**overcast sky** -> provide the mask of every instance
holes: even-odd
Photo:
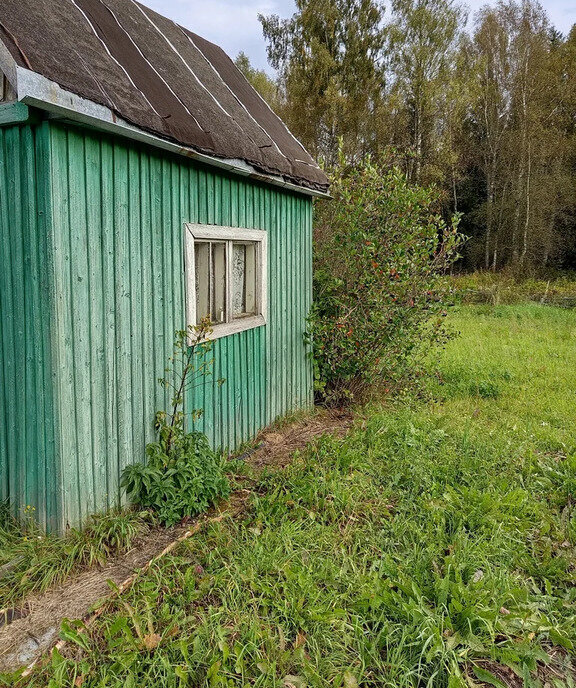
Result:
[[[247,53],[254,65],[268,70],[265,47],[261,27],[257,19],[258,13],[267,14],[275,13],[288,18],[294,11],[294,0],[141,0],[146,5],[167,16],[207,39],[217,43],[233,58],[242,50]],[[543,0],[543,4],[553,24],[565,34],[576,21],[576,0]],[[485,0],[469,0],[466,4],[474,11],[485,4]]]

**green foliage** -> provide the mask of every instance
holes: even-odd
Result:
[[[315,251],[314,302],[309,321],[309,331],[316,371],[317,390],[324,402],[339,403],[363,396],[375,384],[381,389],[386,389],[417,372],[416,360],[432,345],[445,342],[448,336],[444,321],[450,291],[449,284],[440,277],[456,258],[460,239],[457,216],[448,225],[435,211],[437,199],[433,191],[409,184],[403,174],[396,168],[383,168],[368,159],[351,169],[338,168],[332,178],[333,200],[318,207],[315,234]]]
[[[205,511],[220,497],[228,496],[229,490],[228,482],[224,474],[222,458],[210,448],[206,435],[199,433],[185,433],[178,424],[171,429],[171,442],[169,448],[166,439],[169,426],[161,425],[159,430],[161,438],[159,442],[149,444],[146,451],[147,457],[147,465],[136,464],[127,467],[123,473],[122,484],[133,502],[144,508],[152,508],[162,523],[170,527],[187,516],[193,516]]]
[[[134,504],[144,508],[152,508],[162,523],[171,526],[184,518],[196,515],[204,511],[220,497],[228,496],[229,486],[224,471],[222,458],[210,448],[207,438],[199,432],[186,432],[184,406],[186,394],[191,388],[204,383],[205,377],[211,374],[212,359],[208,358],[211,348],[211,343],[208,338],[211,332],[209,321],[205,321],[197,326],[190,326],[187,331],[178,331],[173,354],[170,359],[173,369],[167,369],[168,377],[160,379],[160,383],[173,392],[171,413],[157,412],[156,419],[157,442],[151,443],[146,447],[147,463],[127,466],[123,472],[121,484]],[[201,416],[202,410],[191,410],[190,415],[193,421]],[[225,380],[221,379],[217,382],[222,385]]]
[[[259,16],[268,46],[268,58],[272,67],[279,72],[279,79],[287,98],[282,113],[291,130],[313,155],[333,165],[338,159],[338,138],[344,136],[344,146],[348,160],[354,160],[358,156],[373,151],[379,133],[374,129],[381,121],[380,110],[385,80],[385,66],[382,57],[385,41],[383,26],[384,6],[377,0],[297,0],[295,13],[290,19],[282,19],[277,15]]]
[[[285,97],[282,114],[293,132],[315,156],[329,165],[336,164],[340,138],[348,163],[356,162],[368,153],[378,158],[391,145],[401,152],[403,168],[411,182],[438,185],[445,213],[462,212],[462,226],[469,239],[463,250],[465,269],[500,269],[512,265],[526,273],[576,265],[575,141],[574,124],[576,113],[576,27],[553,27],[545,7],[535,0],[505,0],[476,7],[452,0],[298,0],[291,17],[260,16],[270,64],[277,72],[280,88]]]
[[[407,177],[416,183],[447,182],[443,177],[449,171],[453,178],[456,173],[454,152],[446,149],[453,143],[449,140],[458,119],[465,115],[459,107],[459,86],[456,75],[457,51],[467,14],[462,5],[454,0],[394,0],[392,4],[392,20],[388,28],[388,36],[392,82],[391,100],[397,104],[402,103],[404,110],[403,123],[406,128],[404,143],[412,154],[407,157]],[[440,129],[434,125],[440,120],[444,122]]]
[[[449,342],[440,360],[439,383],[429,383],[437,399],[368,410],[345,438],[328,436],[318,440],[284,471],[253,477],[251,505],[244,516],[212,523],[156,565],[79,637],[72,624],[63,629],[72,644],[65,656],[54,652],[49,667],[15,684],[28,687],[71,686],[79,676],[83,688],[146,686],[199,686],[279,688],[368,688],[472,688],[483,683],[500,686],[498,676],[514,676],[525,688],[574,686],[576,623],[576,534],[574,414],[576,312],[532,305],[511,307],[467,307],[450,315],[462,336]],[[501,390],[499,398],[481,398],[470,390],[475,379],[498,379]]]

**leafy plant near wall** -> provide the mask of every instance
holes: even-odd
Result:
[[[314,301],[309,321],[308,336],[315,365],[317,393],[323,402],[341,404],[364,396],[374,387],[386,389],[417,374],[418,355],[427,352],[431,345],[445,342],[449,335],[443,321],[451,287],[440,277],[457,257],[462,238],[458,231],[458,215],[448,223],[438,214],[439,200],[434,190],[409,183],[403,173],[395,166],[376,164],[369,157],[348,169],[342,157],[331,177],[333,200],[318,204],[314,238]]]
[[[157,441],[146,446],[147,463],[130,465],[123,471],[122,484],[131,500],[141,507],[153,509],[164,524],[171,526],[186,517],[193,516],[204,511],[219,498],[229,495],[229,485],[223,469],[223,458],[211,448],[205,435],[199,432],[187,432],[185,426],[184,400],[188,391],[205,383],[205,378],[211,374],[213,361],[209,355],[213,346],[209,339],[211,332],[210,322],[206,320],[197,325],[178,332],[173,354],[170,360],[173,369],[166,369],[167,376],[158,381],[173,393],[170,412],[162,411],[156,414]],[[202,410],[197,409],[189,413],[194,421],[202,415]],[[225,380],[219,379],[217,384],[222,385]]]

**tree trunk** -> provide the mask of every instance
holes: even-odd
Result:
[[[520,264],[524,265],[527,253],[528,245],[528,235],[530,219],[530,196],[531,174],[531,145],[529,141],[527,151],[527,172],[526,181],[525,204],[525,213],[523,237],[523,242],[522,253],[520,259]]]

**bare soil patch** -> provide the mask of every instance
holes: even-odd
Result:
[[[340,409],[321,410],[285,426],[273,426],[261,432],[256,441],[258,447],[247,459],[248,463],[258,469],[263,469],[268,467],[283,468],[287,466],[295,452],[304,450],[311,441],[324,434],[331,434],[343,437],[352,425],[353,417],[351,413]]]

